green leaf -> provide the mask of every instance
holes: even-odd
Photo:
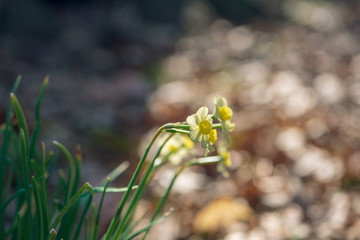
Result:
[[[47,86],[49,81],[49,76],[46,76],[44,80],[36,103],[35,112],[35,119],[36,123],[34,131],[31,139],[29,156],[32,158],[34,154],[35,150],[35,145],[37,141],[38,136],[41,124],[40,113],[40,108],[43,97]]]
[[[56,229],[60,223],[62,219],[67,212],[70,208],[74,204],[78,201],[80,197],[87,188],[89,185],[89,183],[87,182],[80,188],[70,200],[61,210],[56,217],[53,222],[51,226],[51,229]],[[51,234],[51,232],[49,236],[50,238]]]
[[[32,158],[30,162],[32,167],[32,168],[35,173],[36,176],[39,177],[43,177],[43,175],[44,175],[42,170],[38,163],[33,159]]]
[[[47,235],[45,229],[45,221],[43,212],[42,203],[39,191],[38,184],[34,176],[32,176],[32,183],[33,193],[35,201],[36,209],[36,216],[35,218],[37,222],[38,227],[36,229],[37,235],[37,239],[43,240],[46,236]]]
[[[107,193],[117,193],[126,192],[128,188],[127,187],[117,188],[111,188],[99,187],[95,187],[91,189],[96,193],[105,191]],[[137,189],[139,187],[137,186],[133,186],[132,189],[133,190]]]
[[[84,207],[83,211],[79,220],[78,219],[78,224],[73,239],[78,239],[82,226],[83,223],[89,208],[90,208],[93,199],[93,195],[89,192],[87,192],[83,194],[85,194],[89,197],[88,198]]]
[[[16,116],[19,128],[19,129],[23,129],[25,138],[26,147],[28,148],[29,144],[29,136],[28,127],[26,121],[25,116],[22,109],[20,104],[14,93],[11,93],[10,95],[13,106]]]
[[[95,227],[93,237],[94,240],[96,240],[97,236],[98,230],[100,219],[100,214],[103,202],[104,197],[106,192],[106,190],[110,182],[110,177],[108,177],[101,196],[99,205],[96,219]]]
[[[19,196],[20,196],[25,193],[25,189],[23,188],[22,188],[16,192],[10,197],[7,200],[2,206],[0,210],[0,215],[2,215],[4,210],[6,209],[7,205],[11,203],[12,200]]]
[[[159,218],[154,220],[149,224],[143,228],[135,232],[126,238],[128,240],[132,239],[141,234],[148,231],[153,225],[154,227],[154,225],[159,223],[165,219],[167,215],[163,215],[165,216],[159,217]]]
[[[65,204],[68,202],[72,194],[71,195],[74,184],[75,179],[74,172],[74,160],[68,149],[65,146],[60,143],[56,141],[53,141],[54,144],[59,147],[62,152],[63,152],[67,159],[69,164],[68,181],[66,188],[67,188],[65,192]]]
[[[1,148],[0,153],[0,186],[4,186],[5,176],[5,169],[6,165],[7,155],[9,140],[9,130],[10,120],[12,109],[12,103],[10,102],[9,104],[5,122],[5,127],[3,131],[3,139]],[[3,235],[3,234],[5,230],[5,226],[4,215],[0,215],[0,236]],[[21,80],[21,76],[18,76],[16,80],[13,88],[12,93],[15,93],[19,85]],[[0,191],[0,206],[2,205],[4,197],[3,192],[4,191]],[[10,180],[7,182],[11,182]]]

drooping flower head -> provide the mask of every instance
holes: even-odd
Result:
[[[222,97],[216,96],[214,97],[215,111],[214,116],[220,121],[222,125],[222,129],[224,137],[224,140],[228,143],[229,141],[228,136],[228,132],[232,132],[235,126],[235,125],[232,121],[233,112],[231,108],[229,107],[228,107],[226,99]]]
[[[212,129],[212,116],[208,114],[208,108],[206,107],[202,107],[196,112],[197,113],[187,117],[186,121],[189,126],[190,139],[201,144],[200,145],[208,151],[212,151],[213,149],[214,148],[210,145],[215,143],[217,138],[217,134],[216,130]]]

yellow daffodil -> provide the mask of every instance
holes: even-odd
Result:
[[[214,97],[215,108],[216,106],[214,116],[220,121],[222,125],[222,129],[224,137],[225,142],[229,142],[228,136],[228,132],[230,132],[234,130],[235,125],[232,121],[233,112],[231,108],[227,106],[227,102],[225,98],[217,96]]]
[[[190,139],[201,144],[200,145],[208,151],[210,150],[211,151],[215,149],[210,145],[216,142],[217,134],[215,129],[215,132],[212,128],[212,116],[208,114],[208,108],[206,107],[202,107],[196,112],[197,113],[187,117],[186,121],[189,126]]]

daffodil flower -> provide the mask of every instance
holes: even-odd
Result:
[[[206,107],[202,107],[196,112],[197,113],[187,117],[186,121],[189,126],[189,133],[192,141],[200,143],[201,146],[206,149],[206,153],[209,151],[213,151],[214,149],[211,145],[215,143],[217,138],[217,133],[215,129],[212,129],[212,116],[208,114],[208,108]]]
[[[225,98],[217,96],[215,96],[214,98],[215,108],[216,106],[214,116],[221,122],[222,126],[222,131],[224,136],[224,140],[228,143],[229,142],[228,133],[234,130],[235,125],[232,121],[233,112],[231,108],[227,106],[227,102]]]

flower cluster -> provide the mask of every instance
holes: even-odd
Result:
[[[205,156],[211,151],[215,150],[213,146],[217,140],[217,128],[221,128],[224,142],[219,143],[218,153],[221,160],[218,165],[218,170],[223,173],[223,175],[227,176],[226,167],[231,166],[231,161],[229,152],[227,150],[225,143],[229,143],[228,133],[234,130],[235,125],[232,121],[233,112],[231,108],[227,105],[227,102],[225,98],[217,96],[214,97],[215,111],[213,114],[209,114],[206,106],[201,107],[196,113],[192,115],[187,117],[186,121],[189,127],[189,133],[191,140],[200,144],[206,151]],[[220,123],[214,124],[212,120],[216,120]]]
[[[229,142],[228,133],[229,132],[233,131],[235,125],[232,121],[232,118],[233,112],[231,108],[227,106],[227,100],[222,97],[215,96],[214,99],[215,107],[216,107],[214,115],[217,119],[221,122],[224,139],[227,143]]]
[[[213,114],[209,114],[209,109],[205,106],[199,108],[196,113],[187,117],[186,122],[180,123],[171,123],[163,125],[160,129],[160,133],[164,129],[168,134],[164,134],[159,142],[160,151],[158,153],[155,157],[157,160],[156,166],[158,167],[167,162],[177,166],[186,158],[190,155],[194,155],[195,151],[193,149],[195,143],[199,143],[205,150],[205,157],[199,158],[192,158],[190,162],[186,162],[187,166],[189,166],[194,163],[199,164],[218,163],[217,169],[225,176],[229,175],[226,170],[231,164],[230,154],[227,149],[227,145],[229,144],[229,138],[228,133],[234,130],[235,125],[232,121],[233,113],[232,109],[227,105],[227,101],[223,97],[215,96],[214,101],[215,106]],[[218,145],[217,151],[217,155],[208,157],[209,152],[215,151],[215,144]],[[218,139],[218,130],[223,133],[220,143],[217,144]]]
[[[196,113],[188,117],[186,121],[189,126],[190,132],[189,131],[190,137],[194,142],[198,142],[204,148],[208,151],[213,151],[214,149],[212,145],[217,141],[217,131],[213,123],[213,119],[217,119],[221,124],[221,128],[223,133],[223,137],[225,142],[229,143],[228,133],[234,130],[235,125],[232,121],[233,112],[231,108],[227,106],[227,101],[222,97],[216,96],[214,97],[215,111],[214,115],[208,114],[208,108],[204,106],[199,109]]]

